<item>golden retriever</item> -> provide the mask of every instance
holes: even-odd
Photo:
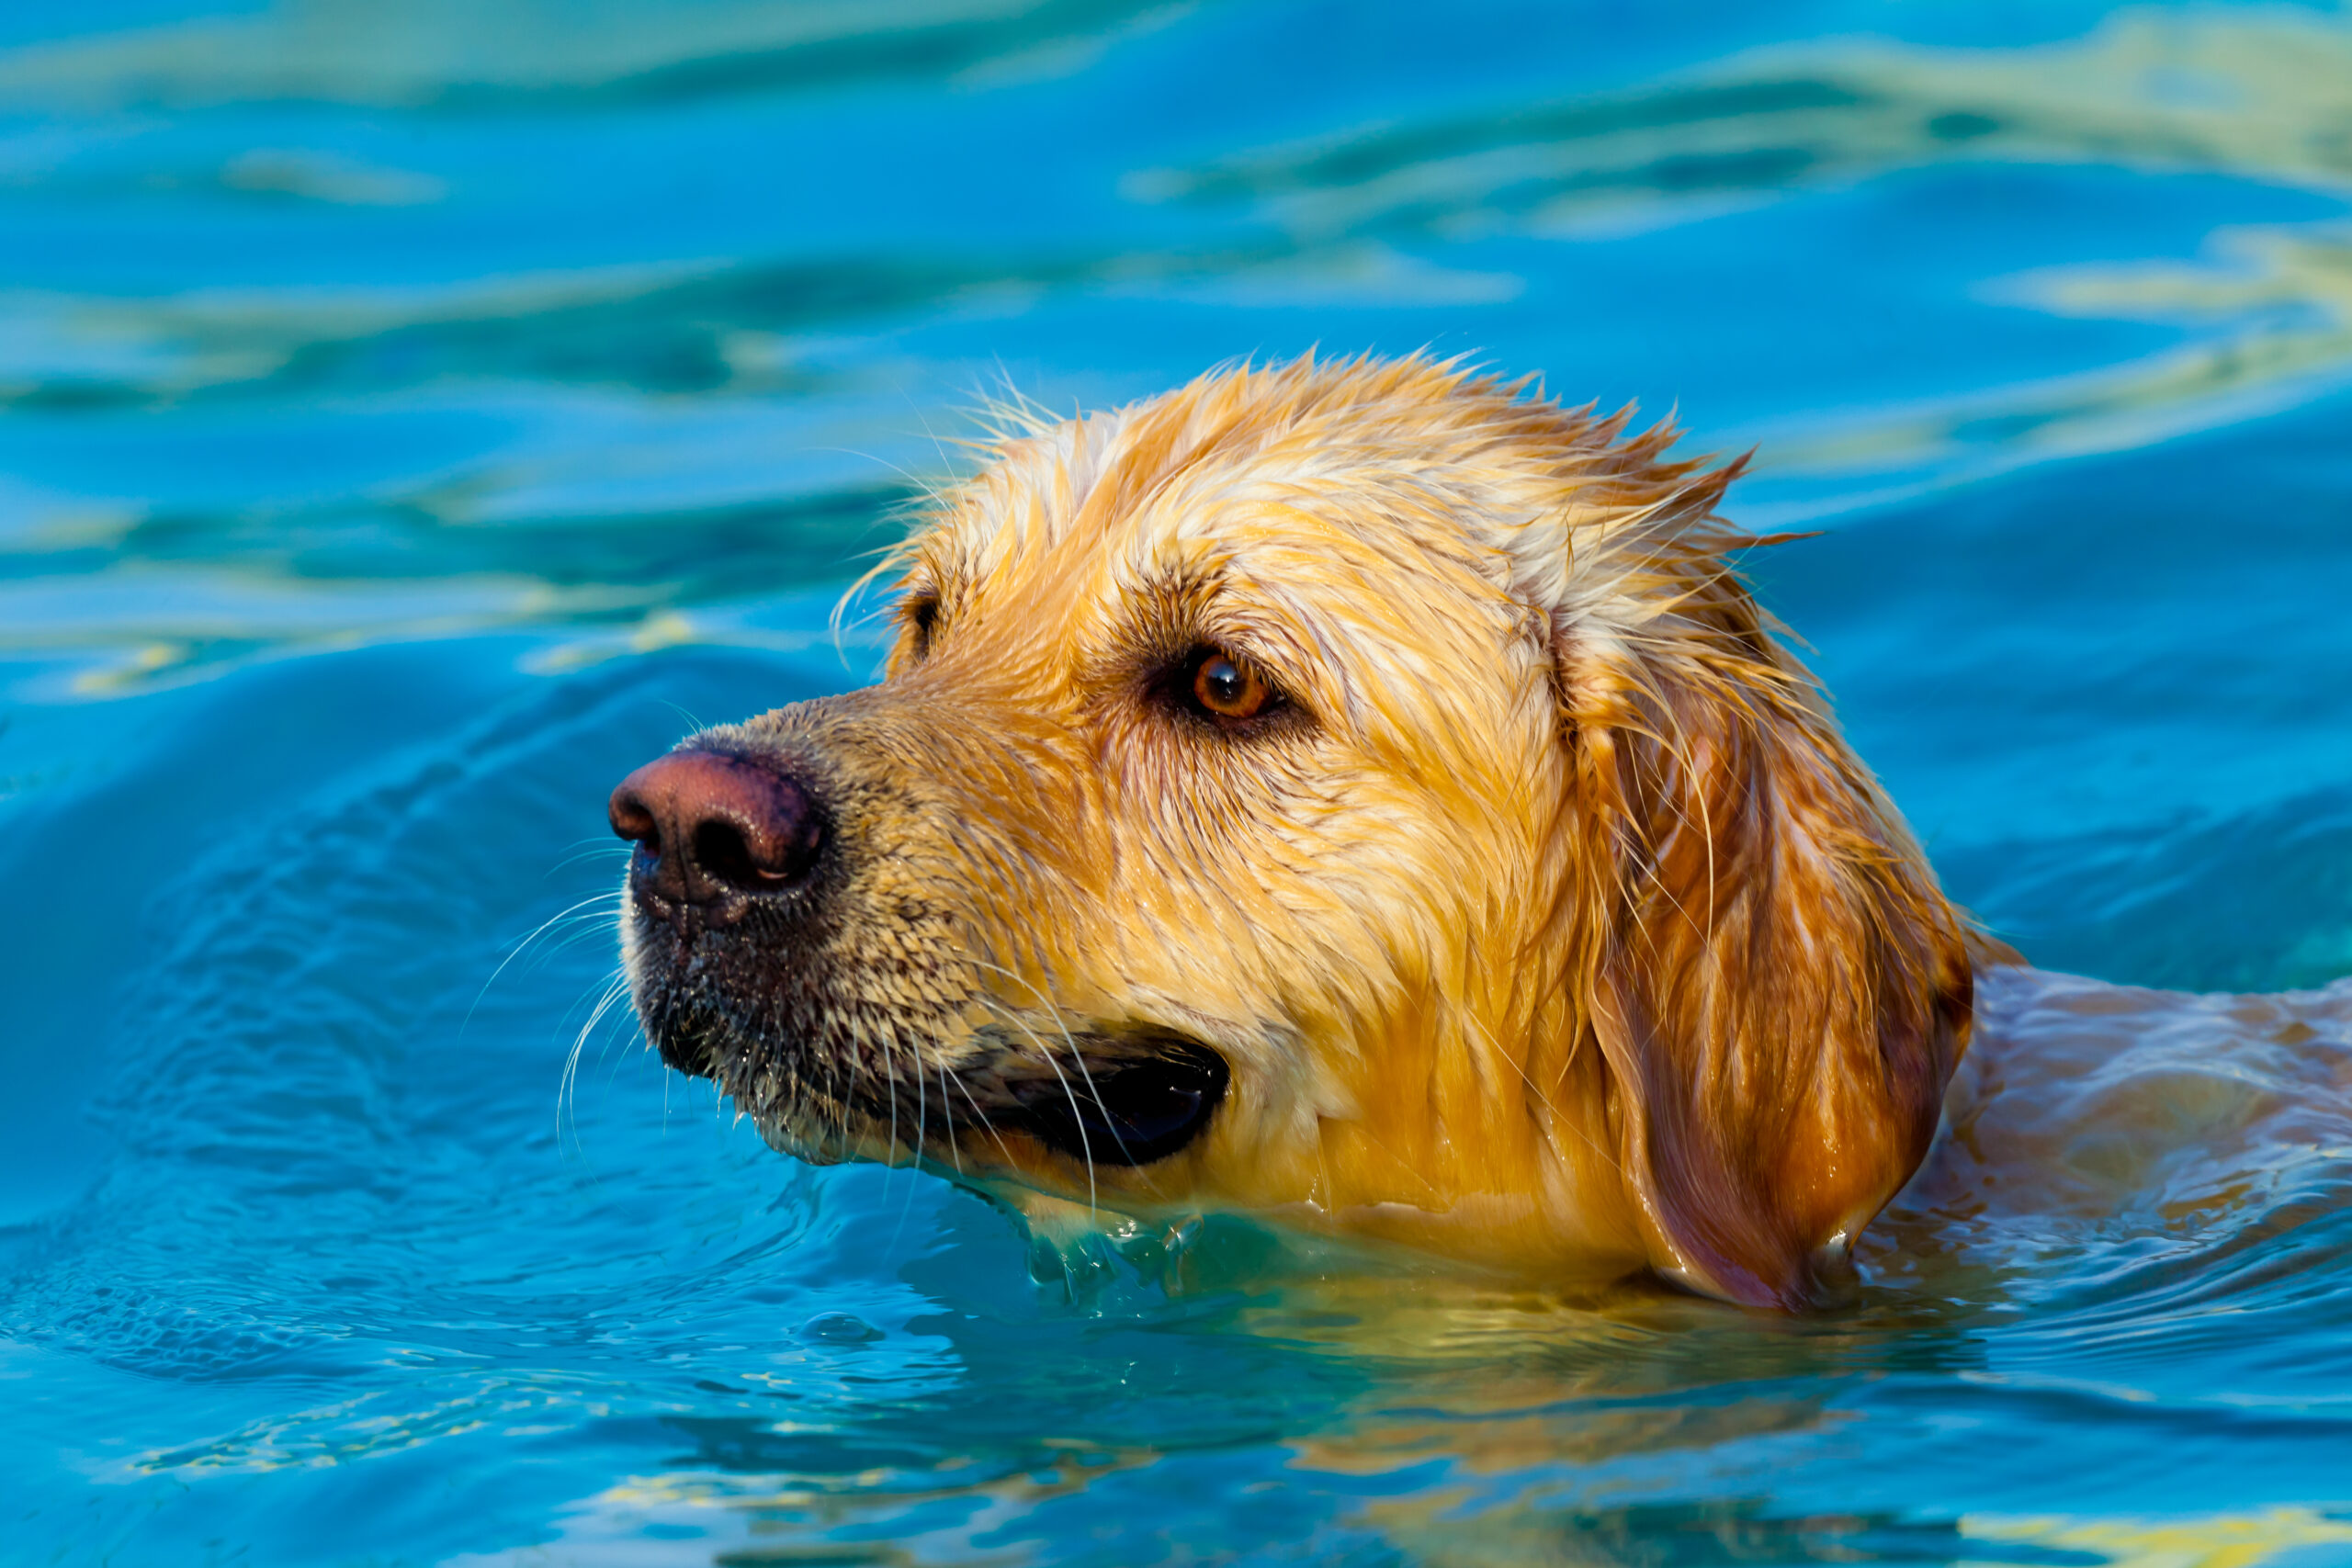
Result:
[[[639,1014],[669,1064],[714,1079],[777,1145],[810,1157],[923,1162],[1044,1213],[1057,1203],[1151,1221],[1227,1209],[1333,1235],[1384,1238],[1544,1279],[1603,1279],[1645,1269],[1730,1302],[1794,1309],[1838,1290],[1857,1235],[1920,1165],[1971,1031],[1974,936],[1732,566],[1755,539],[1715,513],[1737,468],[1671,458],[1672,432],[1559,406],[1514,383],[1416,356],[1228,369],[1125,410],[1000,431],[984,469],[941,498],[899,558],[899,637],[881,684],[696,734],[614,793],[613,825],[634,844],[621,940]]]

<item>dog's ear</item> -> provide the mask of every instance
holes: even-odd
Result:
[[[1582,636],[1573,623],[1555,628],[1555,649],[1588,872],[1580,958],[1587,1015],[1613,1081],[1619,1154],[1655,1268],[1698,1289],[1747,1304],[1791,1309],[1825,1301],[1850,1273],[1850,1243],[1924,1157],[1969,1028],[1972,982],[1962,920],[1940,896],[1922,856],[1819,705],[1804,671],[1770,639],[1747,591],[1713,558],[1634,636]]]

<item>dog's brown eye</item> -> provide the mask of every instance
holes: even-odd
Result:
[[[909,597],[900,613],[913,634],[914,652],[918,658],[929,651],[939,613],[939,601],[934,594],[924,593]]]
[[[1193,698],[1205,711],[1227,720],[1244,720],[1256,716],[1267,706],[1272,693],[1264,680],[1253,670],[1221,653],[1212,651],[1201,660],[1193,676],[1192,690]]]
[[[1312,721],[1276,683],[1247,660],[1204,643],[1162,667],[1151,676],[1147,691],[1148,700],[1181,722],[1197,728],[1205,727],[1236,738],[1291,731]]]

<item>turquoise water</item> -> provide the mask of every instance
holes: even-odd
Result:
[[[0,1562],[39,1563],[2125,1562],[2215,1568],[2352,1562],[2352,1141],[2298,1134],[2218,1172],[2110,1148],[2102,1190],[1966,1213],[1923,1185],[1873,1236],[1860,1304],[1814,1322],[1769,1321],[1659,1293],[1581,1303],[1410,1269],[1335,1267],[1232,1222],[1176,1255],[1036,1257],[1010,1220],[931,1176],[786,1161],[595,1004],[613,968],[605,792],[687,728],[865,681],[877,647],[831,607],[999,378],[1058,407],[1142,396],[1228,356],[1430,345],[1542,373],[1556,393],[1679,411],[1707,447],[1760,449],[1735,516],[1822,533],[1756,564],[1953,892],[2044,967],[2172,990],[2283,991],[2352,974],[2352,11],[1979,4],[1402,6],[292,0],[281,6],[100,0],[0,12]],[[2245,1095],[2351,1102],[2352,990],[2267,1010],[2119,993],[2204,1060],[2259,1033],[2286,1065],[2226,1056]],[[2090,1084],[2112,1043],[2055,983],[1996,990],[1990,1020]],[[2185,1098],[2115,1111],[2118,1139],[2204,1138]]]

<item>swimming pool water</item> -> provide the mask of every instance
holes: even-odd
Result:
[[[1861,1303],[1814,1321],[1770,1321],[1665,1294],[1586,1302],[1395,1268],[1337,1267],[1233,1221],[1182,1246],[1054,1259],[987,1204],[924,1174],[791,1163],[648,1054],[609,993],[607,788],[686,729],[866,680],[877,644],[831,606],[1000,379],[1059,407],[1138,397],[1231,356],[1430,346],[1532,371],[1568,398],[1677,409],[1705,448],[1759,448],[1734,516],[1820,534],[1754,562],[1953,893],[2045,967],[2177,990],[2314,988],[2352,971],[2352,21],[2342,7],[1905,3],[1408,6],[1021,0],[96,3],[0,11],[0,1562],[36,1563],[2125,1562],[2219,1568],[2352,1561],[2352,1149],[2313,1145],[2207,1203],[1961,1235],[1899,1214],[1872,1245]]]

